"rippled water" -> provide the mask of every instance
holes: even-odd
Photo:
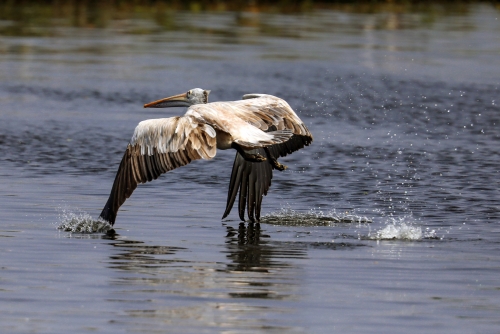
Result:
[[[196,14],[178,11],[171,29],[145,18],[112,21],[104,28],[79,28],[57,25],[39,28],[44,34],[0,35],[0,241],[0,331],[53,333],[82,332],[292,332],[303,333],[360,332],[495,333],[500,327],[500,180],[500,81],[500,11],[488,5],[468,5],[465,12],[446,12],[434,17],[424,13],[361,13],[324,10],[298,14],[213,12]],[[94,222],[106,200],[121,156],[136,124],[143,119],[179,115],[183,109],[142,109],[143,103],[196,87],[211,89],[211,101],[237,99],[245,93],[271,93],[287,100],[309,127],[316,141],[310,146],[282,160],[290,169],[274,175],[271,191],[264,200],[261,225],[241,224],[235,212],[221,222],[234,152],[220,152],[213,161],[197,161],[138,188],[119,212],[114,239],[104,236],[105,226]]]

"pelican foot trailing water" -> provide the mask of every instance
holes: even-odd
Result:
[[[266,154],[270,159],[270,162],[272,166],[280,171],[286,170],[288,167],[278,162],[276,158],[273,157],[268,147],[264,147]]]
[[[266,194],[271,184],[273,169],[285,170],[287,167],[278,162],[277,158],[285,156],[310,144],[313,139],[309,131],[287,102],[275,96],[263,94],[248,94],[238,101],[208,103],[209,90],[196,88],[184,93],[145,104],[146,108],[188,107],[187,112],[182,116],[141,121],[137,126],[120,163],[109,197],[100,215],[102,219],[113,225],[120,207],[136,188],[138,184],[148,182],[158,178],[162,174],[187,164],[194,160],[214,158],[217,149],[236,149],[236,153],[229,185],[226,208],[223,218],[228,217],[239,191],[238,211],[240,219],[244,221],[245,206],[250,221],[259,221],[262,199]]]

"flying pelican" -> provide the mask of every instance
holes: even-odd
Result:
[[[233,166],[229,187],[226,209],[222,218],[228,217],[239,190],[239,217],[244,222],[244,213],[246,204],[249,219],[253,222],[260,219],[261,202],[270,187],[273,169],[283,170],[287,167],[278,162],[276,158],[285,156],[310,144],[313,139],[309,131],[287,102],[275,96],[263,94],[247,94],[239,101],[207,103],[210,90],[195,88],[185,93],[144,104],[146,108],[189,107],[184,116],[146,120],[139,123],[125,152],[118,169],[109,198],[100,215],[102,219],[113,225],[120,207],[136,188],[138,184],[156,179],[162,174],[198,159],[212,159],[216,154],[216,149],[233,149],[237,151]]]

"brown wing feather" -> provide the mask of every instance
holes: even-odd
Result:
[[[293,135],[289,140],[283,143],[267,146],[274,158],[283,157],[311,144],[313,140],[312,136]]]
[[[201,158],[209,159],[215,156],[216,148],[216,138],[205,133],[205,125],[191,128],[182,133],[178,132],[173,136],[176,141],[171,147],[161,149],[155,146],[150,149],[146,149],[138,143],[128,145],[120,164],[112,188],[109,198],[100,215],[100,217],[113,225],[120,207],[132,194],[139,184],[149,182],[157,178],[162,174]],[[171,129],[178,129],[174,124],[168,124]],[[173,119],[169,122],[178,122],[179,118]],[[174,152],[169,152],[168,149],[178,149]],[[173,134],[165,133],[166,138]],[[136,139],[136,143],[141,141]]]
[[[265,132],[271,132],[270,128],[274,127],[275,131],[288,130],[292,130],[293,134],[312,138],[311,134],[300,118],[296,114],[287,102],[280,98],[271,95],[261,94],[248,94],[243,96],[243,100],[224,102],[216,102],[191,106],[186,114],[199,119],[202,122],[206,122],[212,125],[217,129],[232,133],[238,121],[243,121],[256,127]]]

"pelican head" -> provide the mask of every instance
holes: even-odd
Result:
[[[187,107],[198,104],[204,104],[208,103],[208,96],[211,90],[204,90],[200,88],[194,88],[185,93],[165,98],[148,103],[144,105],[144,108],[156,108],[179,107]]]

